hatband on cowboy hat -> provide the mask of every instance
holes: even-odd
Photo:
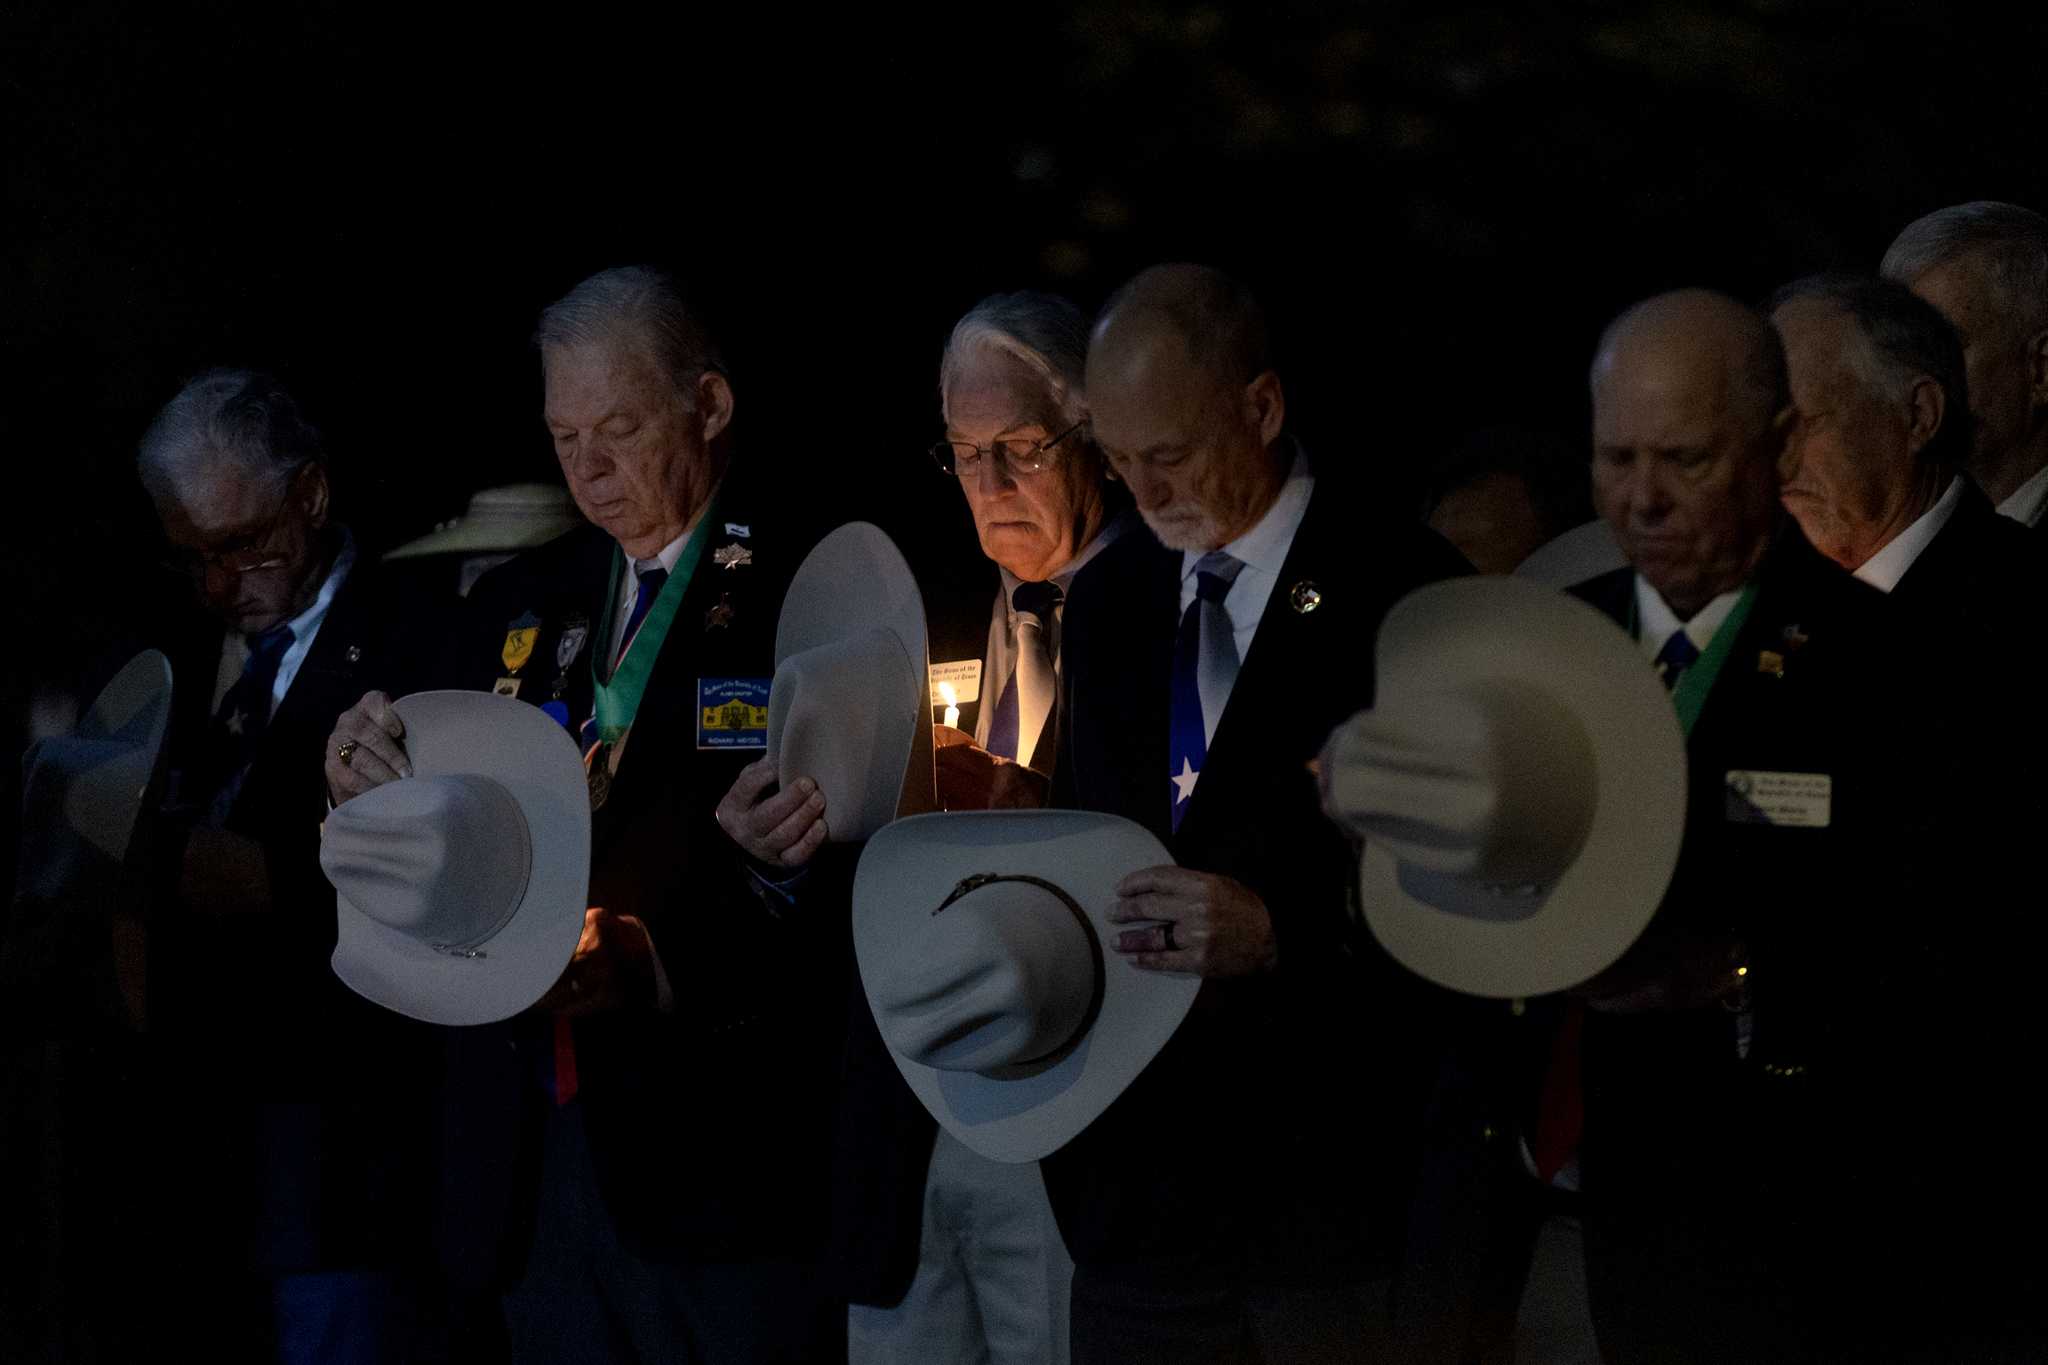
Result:
[[[1189,1010],[1201,983],[1197,976],[1137,969],[1108,949],[1122,926],[1109,921],[1118,883],[1133,871],[1172,862],[1151,832],[1119,816],[1081,811],[1017,810],[934,813],[897,820],[868,841],[855,878],[852,915],[856,957],[876,1024],[907,1084],[941,1125],[976,1153],[1003,1162],[1034,1161],[1062,1147],[1106,1109],[1165,1045]]]

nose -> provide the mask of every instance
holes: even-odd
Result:
[[[1016,489],[1017,483],[1011,471],[1004,465],[1002,457],[993,451],[976,459],[977,470],[973,476],[982,497],[993,497]]]
[[[1673,509],[1674,501],[1667,473],[1658,459],[1638,460],[1631,475],[1628,491],[1631,519],[1637,522],[1654,524],[1661,521]]]
[[[1170,488],[1165,480],[1143,465],[1135,465],[1121,474],[1127,484],[1134,500],[1140,508],[1151,510],[1162,506],[1169,500]]]

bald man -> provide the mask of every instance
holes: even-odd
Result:
[[[1092,334],[1085,376],[1097,441],[1152,534],[1126,534],[1080,574],[1064,622],[1065,727],[1055,777],[1054,804],[1123,814],[1155,831],[1176,862],[1129,876],[1114,918],[1142,923],[1119,934],[1110,970],[1191,972],[1205,979],[1195,1010],[1143,1075],[1080,1137],[1042,1164],[1057,1217],[1076,1265],[1071,1293],[1074,1362],[1372,1359],[1387,1330],[1386,1289],[1430,1071],[1430,1011],[1443,1002],[1383,957],[1346,914],[1356,855],[1322,815],[1308,764],[1333,726],[1372,702],[1371,645],[1383,612],[1409,589],[1467,568],[1442,539],[1340,481],[1341,464],[1313,459],[1287,432],[1285,391],[1267,356],[1263,314],[1245,287],[1209,268],[1184,265],[1148,269],[1112,297]],[[1328,1069],[1331,1043],[1350,1053],[1339,1076]]]
[[[1884,678],[1862,666],[1883,601],[1818,554],[1780,512],[1778,487],[1797,459],[1797,426],[1778,338],[1762,315],[1722,295],[1692,290],[1654,297],[1624,312],[1602,336],[1591,370],[1594,498],[1630,563],[1573,590],[1629,630],[1670,690],[1688,741],[1688,812],[1679,866],[1648,930],[1622,962],[1566,999],[1534,1003],[1529,1016],[1549,1037],[1522,1129],[1527,1167],[1582,1215],[1592,1320],[1606,1359],[1634,1362],[1804,1359],[1855,1334],[1828,1266],[1839,1247],[1822,1225],[1850,1202],[1833,1091],[1854,1046],[1831,1031],[1872,981],[1888,905],[1874,888],[1885,799],[1868,762]]]

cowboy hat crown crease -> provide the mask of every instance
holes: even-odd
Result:
[[[331,881],[372,919],[390,929],[443,950],[472,949],[490,940],[516,911],[531,873],[531,844],[525,816],[504,784],[479,774],[445,774],[386,783],[343,804],[329,818],[320,860]],[[473,857],[479,849],[490,849],[491,857]]]
[[[1094,992],[1096,953],[1081,922],[1053,893],[1028,883],[1004,881],[981,886],[944,908],[922,935],[917,955],[878,975],[874,996],[886,1014],[889,1044],[902,1055],[935,1070],[983,1072],[1045,1058],[1071,1040],[1084,1024]]]
[[[1548,884],[1576,859],[1591,828],[1598,782],[1592,743],[1575,715],[1539,688],[1509,680],[1489,680],[1461,692],[1430,692],[1355,718],[1339,731],[1331,790],[1334,811],[1354,833],[1381,841],[1404,864],[1446,875],[1505,885]]]

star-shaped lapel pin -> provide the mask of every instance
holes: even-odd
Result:
[[[1184,757],[1181,772],[1170,779],[1176,787],[1176,805],[1191,798],[1199,777],[1199,772],[1193,769],[1190,760]]]

